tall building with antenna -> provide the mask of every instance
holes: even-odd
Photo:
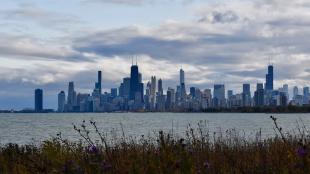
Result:
[[[97,89],[100,96],[102,93],[102,71],[98,71],[97,79],[98,77],[98,79],[96,83],[95,84],[95,89]]]
[[[130,83],[130,100],[143,101],[143,90],[142,75],[139,71],[137,63],[137,58],[136,60],[136,65],[132,64],[131,68]]]
[[[180,85],[182,85],[182,83],[185,83],[185,73],[183,69],[181,67],[180,72]]]
[[[268,91],[272,91],[274,88],[273,80],[274,78],[273,72],[274,70],[273,65],[270,64],[268,67],[268,73],[266,75],[266,83],[265,90]]]
[[[185,81],[185,73],[183,69],[181,67],[180,72],[180,97],[181,101],[185,100],[186,96],[186,92]]]

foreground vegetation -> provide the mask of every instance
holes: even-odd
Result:
[[[259,131],[251,140],[241,135],[237,131],[229,130],[223,133],[211,133],[202,126],[203,122],[199,123],[197,129],[193,129],[189,126],[188,130],[183,138],[159,131],[156,137],[148,137],[142,136],[138,138],[134,138],[126,137],[125,132],[122,136],[115,138],[107,138],[107,134],[100,132],[94,120],[87,123],[85,121],[79,126],[74,126],[74,128],[81,137],[80,142],[72,142],[64,139],[60,133],[54,138],[44,142],[40,145],[24,145],[22,146],[11,144],[1,147],[0,152],[0,174],[7,174],[66,173],[79,174],[116,173],[147,173],[151,174],[166,173],[246,173],[310,173],[309,135],[306,127],[302,125],[298,127],[298,133],[291,134],[285,133],[277,123],[276,118],[272,117],[271,118],[275,126],[276,136],[268,139],[263,139]],[[91,135],[93,131],[97,136],[99,140],[94,140]]]

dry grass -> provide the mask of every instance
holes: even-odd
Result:
[[[8,144],[0,149],[0,173],[5,174],[68,173],[76,174],[117,173],[121,174],[126,173],[139,173],[156,174],[165,173],[169,174],[178,173],[212,173],[216,174],[223,173],[243,173],[247,174],[256,173],[292,173],[296,174],[301,173],[310,173],[309,134],[305,127],[301,125],[298,135],[287,134],[283,133],[282,128],[277,124],[276,118],[271,117],[274,123],[277,134],[274,138],[262,139],[260,133],[251,140],[239,135],[236,131],[231,130],[221,134],[213,134],[203,129],[200,124],[196,130],[189,128],[186,134],[183,138],[175,137],[160,131],[155,138],[141,136],[139,139],[127,138],[123,135],[116,140],[108,140],[104,134],[98,130],[95,122],[90,121],[87,129],[85,121],[80,127],[73,126],[83,140],[79,142],[70,142],[64,139],[60,133],[56,138],[43,142],[40,146],[30,145],[19,146],[12,144]],[[89,135],[91,130],[99,136],[98,141],[94,141]]]

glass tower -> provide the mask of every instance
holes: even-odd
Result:
[[[41,89],[36,89],[35,92],[35,112],[42,112],[43,110],[43,90]]]
[[[268,67],[268,74],[266,74],[266,91],[272,91],[274,89],[273,86],[273,67],[274,66],[270,65]]]

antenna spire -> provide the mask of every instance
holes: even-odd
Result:
[[[136,56],[136,66],[137,64],[138,60],[137,62],[138,56]]]
[[[273,63],[272,57],[268,57],[268,61],[269,65],[273,65],[273,64],[272,61]]]

